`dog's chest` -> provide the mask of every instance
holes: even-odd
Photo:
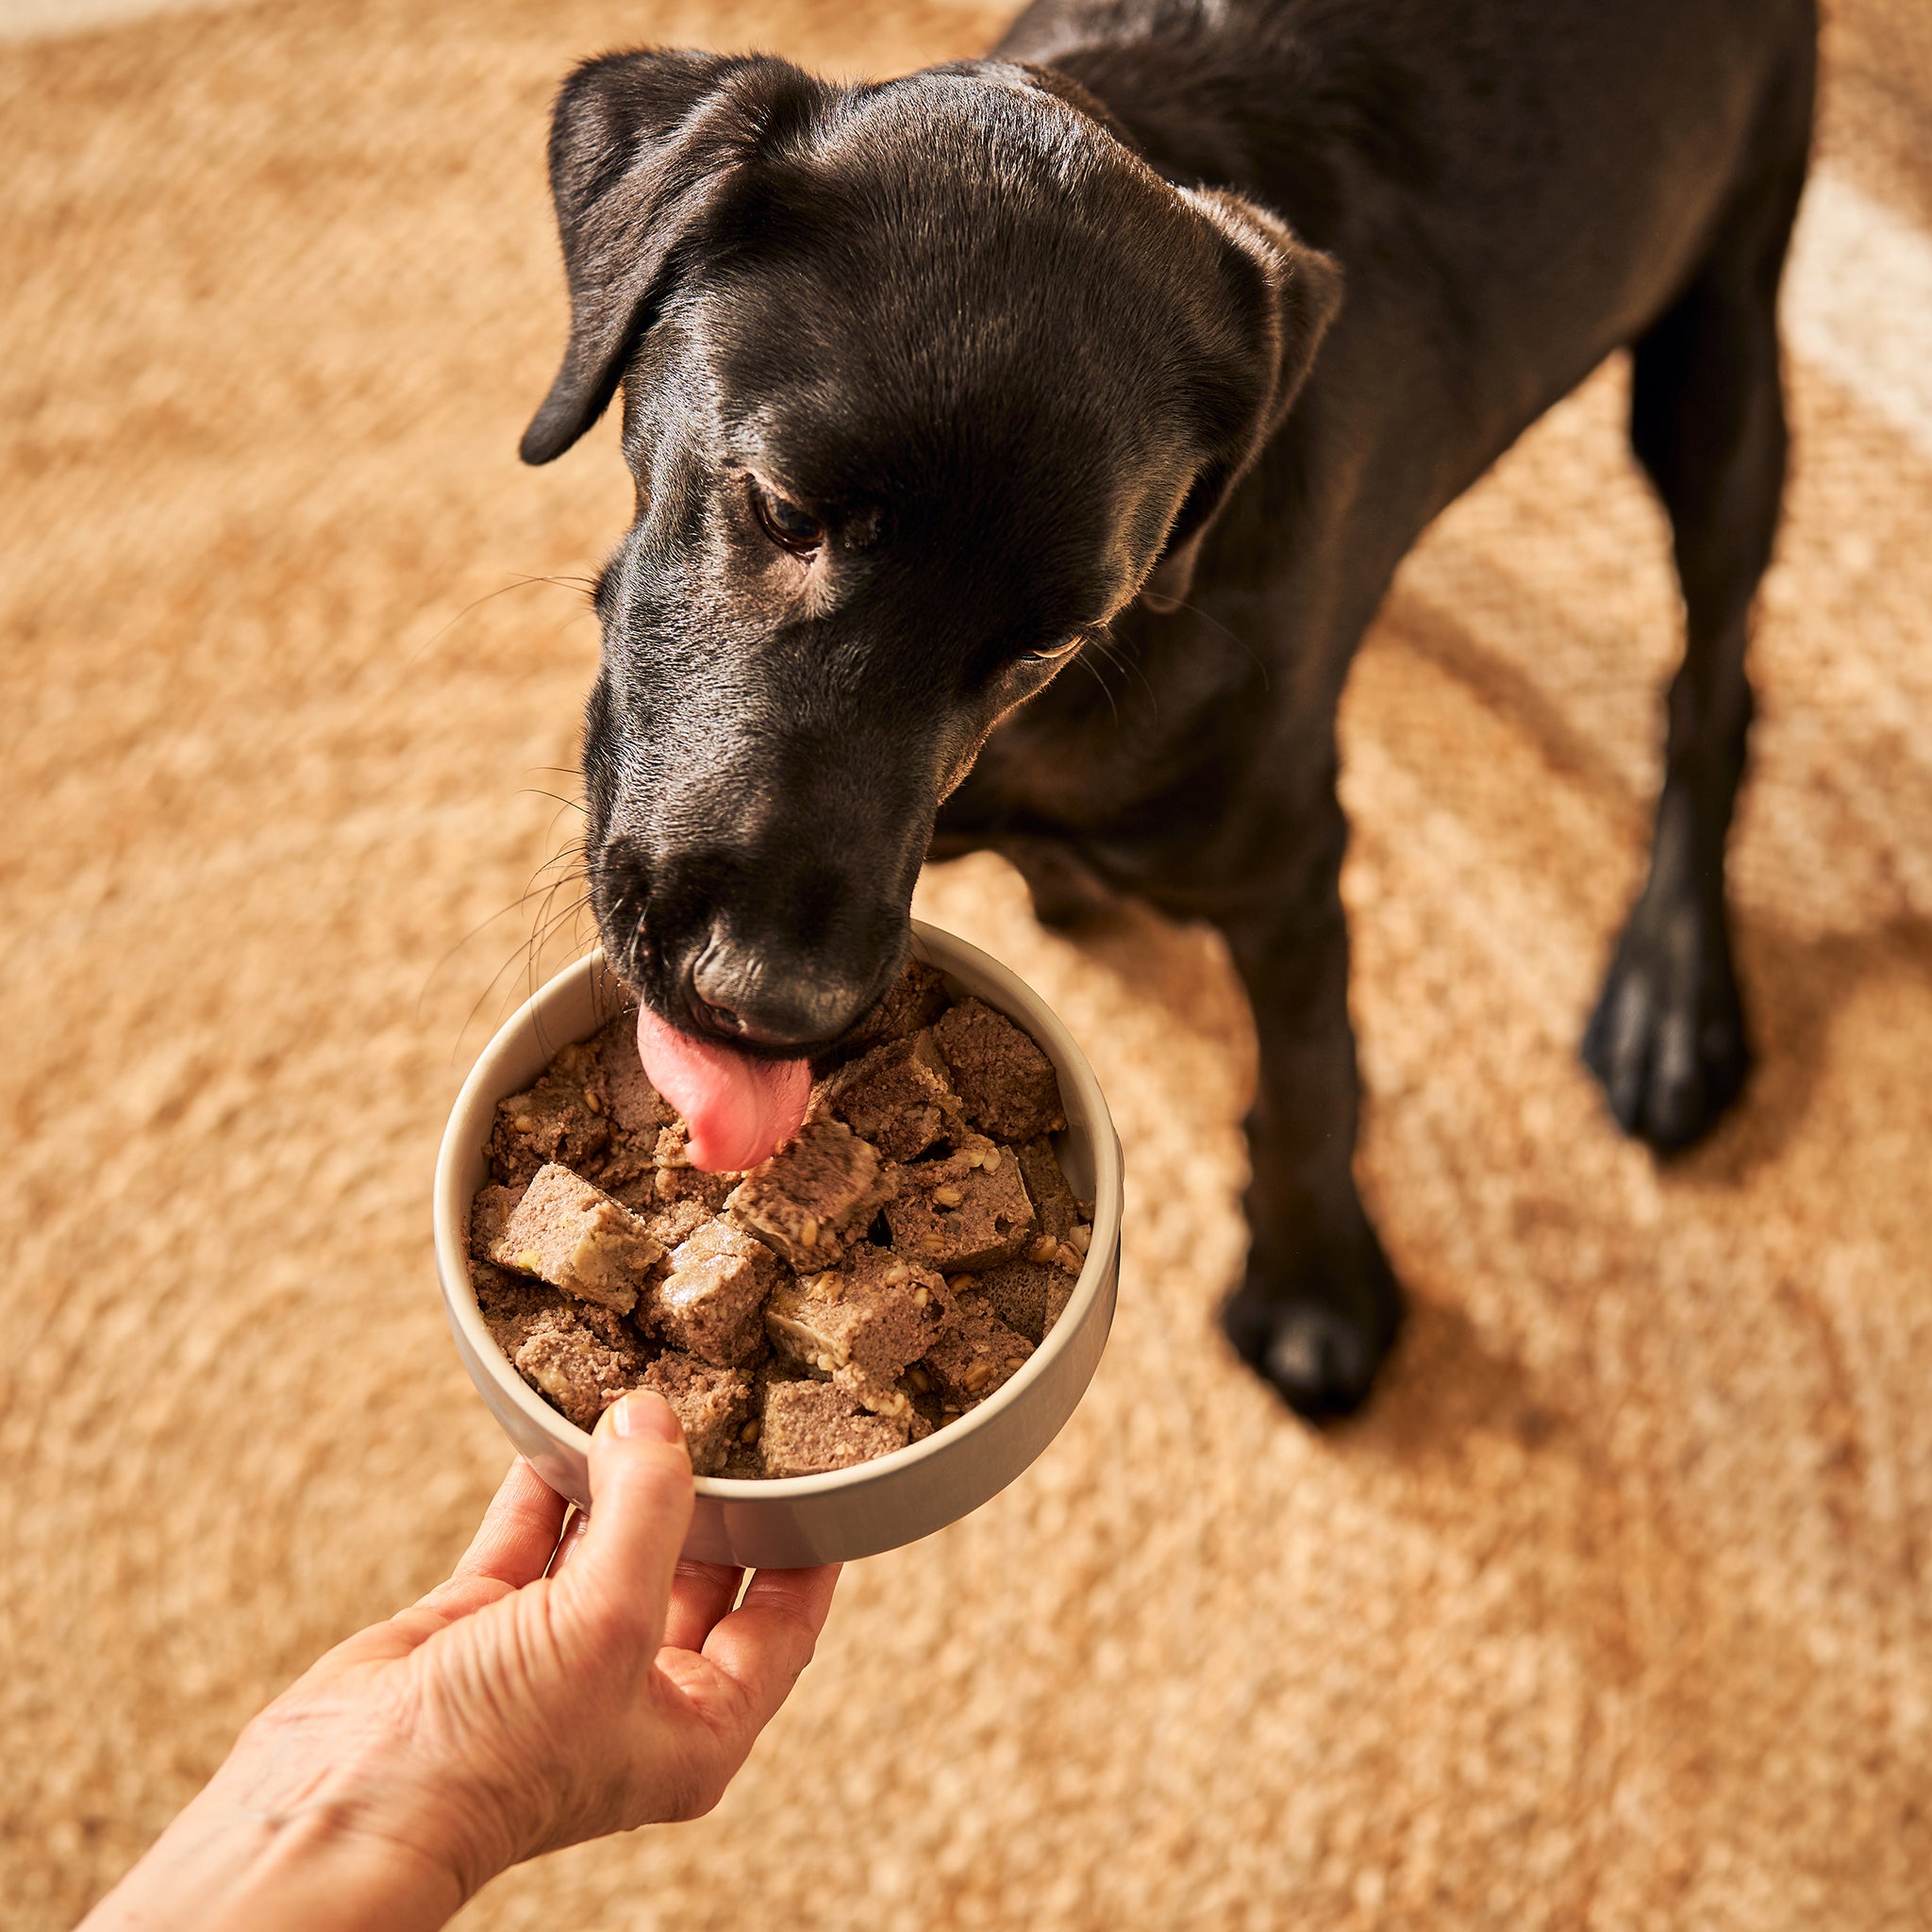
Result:
[[[990,739],[960,799],[978,821],[1108,839],[1150,828],[1182,810],[1192,819],[1231,810],[1249,768],[1265,710],[1261,668],[1247,657],[1223,652],[1163,659],[1158,651],[1095,652],[1086,661],[1069,664],[1047,691],[1008,718]]]

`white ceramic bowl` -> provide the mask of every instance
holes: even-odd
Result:
[[[1057,1016],[1021,979],[991,957],[949,934],[915,920],[912,951],[942,973],[955,994],[972,993],[1006,1013],[1037,1041],[1056,1066],[1069,1128],[1057,1139],[1060,1162],[1076,1195],[1094,1201],[1092,1241],[1074,1293],[1061,1317],[1023,1368],[987,1401],[921,1442],[858,1467],[805,1477],[761,1480],[700,1477],[687,1557],[748,1567],[787,1568],[867,1556],[920,1539],[979,1507],[1020,1474],[1048,1445],[1071,1414],[1096,1369],[1110,1326],[1118,1281],[1124,1160],[1106,1103],[1084,1055]],[[588,1037],[617,1008],[622,991],[594,953],[552,979],[501,1029],[476,1062],[454,1107],[441,1146],[434,1185],[434,1230],[439,1276],[458,1354],[482,1397],[514,1444],[556,1491],[587,1505],[589,1437],[530,1390],[498,1348],[478,1310],[466,1260],[471,1201],[486,1178],[486,1154],[498,1099],[528,1088],[561,1046]]]

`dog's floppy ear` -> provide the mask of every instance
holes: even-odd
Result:
[[[1285,416],[1308,372],[1316,350],[1341,300],[1342,274],[1337,260],[1304,242],[1279,219],[1238,195],[1221,191],[1180,190],[1181,198],[1215,229],[1220,244],[1219,299],[1226,304],[1225,319],[1200,390],[1208,456],[1174,522],[1163,553],[1141,589],[1141,601],[1158,613],[1172,611],[1187,597],[1203,541],[1221,508]]]
[[[571,331],[560,371],[519,445],[524,461],[541,465],[565,452],[594,424],[614,395],[632,352],[675,286],[683,256],[730,197],[774,120],[809,104],[821,85],[789,63],[763,57],[724,57],[681,50],[646,50],[608,56],[579,65],[561,89],[553,116],[548,165],[570,291]]]

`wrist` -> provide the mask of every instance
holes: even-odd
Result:
[[[207,1791],[190,1806],[85,1922],[84,1932],[247,1932],[270,1924],[281,1932],[430,1932],[454,1915],[468,1894],[453,1868],[404,1842],[362,1829],[352,1814],[325,1804],[275,1820],[203,1806]]]
[[[218,1908],[206,1920],[210,1932],[252,1932],[268,1924],[283,1932],[431,1932],[455,1914],[470,1893],[451,1864],[405,1839],[370,1829],[358,1805],[324,1803],[267,1824],[248,1822],[257,1839],[243,1866],[233,1874]]]

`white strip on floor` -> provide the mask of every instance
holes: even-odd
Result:
[[[1880,415],[1932,460],[1932,240],[1908,218],[1869,195],[1831,169],[1819,169],[1806,191],[1784,289],[1782,319],[1788,347]]]

